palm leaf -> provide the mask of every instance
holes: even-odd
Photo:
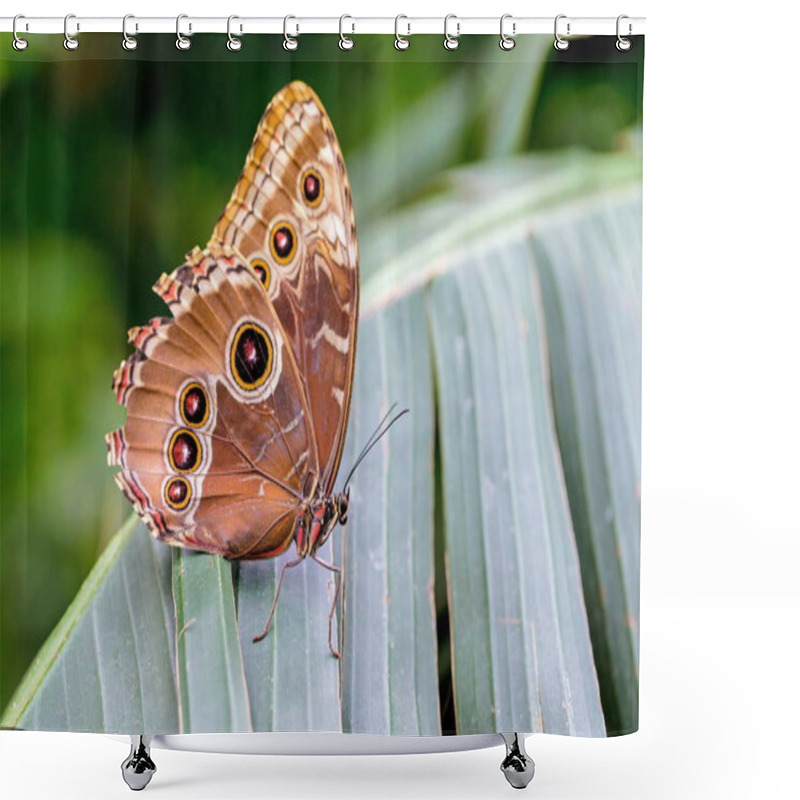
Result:
[[[133,516],[114,537],[56,628],[41,649],[5,711],[1,724],[5,727],[42,730],[101,731],[120,733],[178,730],[178,712],[171,649],[168,638],[171,614],[170,570],[167,550],[151,541],[143,526]]]
[[[164,548],[130,525],[117,535],[24,679],[2,721],[12,727],[73,728],[67,689],[84,680],[85,729],[133,732],[201,729],[338,730],[379,733],[437,733],[440,729],[439,677],[453,680],[457,731],[523,730],[604,735],[601,690],[609,720],[622,703],[606,699],[635,694],[635,626],[638,550],[638,450],[636,322],[617,323],[617,308],[638,309],[638,247],[631,223],[638,213],[639,159],[572,154],[500,162],[451,174],[439,194],[400,212],[364,236],[365,275],[358,361],[345,465],[349,464],[388,407],[395,401],[412,409],[377,446],[354,477],[350,524],[335,546],[345,574],[342,604],[343,658],[340,666],[327,652],[328,613],[333,596],[330,574],[311,561],[287,573],[273,632],[259,644],[251,639],[263,626],[281,561],[232,566],[210,556],[178,553],[170,571]],[[451,664],[438,664],[433,587],[447,581]],[[626,600],[610,603],[587,619],[583,589]],[[568,299],[580,292],[609,302],[606,315]],[[582,496],[576,487],[597,475],[604,489]],[[599,524],[612,501],[615,539]],[[446,574],[434,570],[436,546],[442,547]],[[98,630],[99,657],[86,644],[92,630]],[[601,463],[584,454],[602,441]],[[123,680],[112,674],[122,663],[131,671]],[[434,535],[434,519],[442,519],[441,545]],[[624,430],[624,459],[613,447]],[[104,711],[109,696],[116,708],[113,718]],[[586,327],[583,340],[572,335],[579,325]],[[602,548],[602,566],[591,566]]]

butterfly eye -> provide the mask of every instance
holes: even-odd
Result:
[[[272,342],[264,329],[252,322],[246,322],[240,326],[233,340],[230,355],[230,365],[232,375],[241,388],[250,391],[257,389],[265,383],[272,371],[274,352]]]
[[[338,515],[340,524],[344,525],[347,521],[347,516],[349,504],[349,489],[338,496]]]
[[[164,491],[164,498],[168,506],[176,510],[182,510],[186,508],[191,498],[191,488],[187,480],[181,477],[172,477],[166,484]]]
[[[320,174],[315,168],[307,168],[302,176],[301,183],[303,198],[308,205],[315,207],[321,203],[323,195],[323,182]]]
[[[198,383],[194,382],[188,384],[181,393],[180,402],[180,411],[183,421],[188,425],[194,427],[200,427],[204,425],[208,419],[209,413],[209,405],[207,396],[204,388]]]
[[[271,281],[271,273],[268,265],[262,258],[255,258],[249,264],[261,282],[265,289],[269,289]]]
[[[185,429],[180,429],[171,436],[168,451],[169,465],[175,470],[181,472],[190,472],[195,470],[201,461],[201,448],[198,438],[192,431]]]
[[[297,247],[297,236],[294,228],[289,222],[283,221],[276,225],[273,230],[270,240],[270,248],[272,255],[279,264],[285,265],[291,262],[295,254]]]

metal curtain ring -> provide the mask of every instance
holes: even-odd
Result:
[[[617,40],[615,45],[618,50],[624,52],[630,50],[631,46],[631,43],[630,39],[626,38],[621,35],[621,22],[623,19],[627,20],[630,18],[626,15],[620,15],[617,19],[616,30]],[[632,34],[632,26],[630,22],[628,24],[628,35]]]
[[[398,15],[395,19],[395,40],[394,45],[397,50],[403,51],[409,48],[410,44],[410,40],[408,38],[404,37],[399,34],[399,21],[402,19],[407,19],[407,15]],[[408,35],[410,35],[410,25],[408,25]]]
[[[561,36],[558,30],[559,20],[568,18],[565,14],[560,14],[555,17],[554,28],[554,33],[555,39],[554,44],[555,50],[564,51],[569,48],[569,41]],[[567,22],[567,35],[569,35],[571,26],[569,22]]]
[[[122,40],[121,44],[124,49],[128,51],[136,50],[138,43],[136,38],[128,35],[127,30],[127,21],[130,19],[134,19],[134,15],[130,14],[126,14],[123,18],[122,25]],[[136,24],[134,29],[138,31],[138,24]]]
[[[242,45],[242,40],[232,35],[231,26],[232,21],[240,18],[236,15],[232,15],[228,17],[227,26],[227,35],[228,39],[227,44],[229,51],[235,52],[241,49]],[[240,34],[242,31],[242,27],[240,24]]]
[[[345,19],[352,19],[351,15],[345,14],[340,17],[339,24],[339,47],[343,50],[351,50],[354,46],[354,41],[351,37],[346,37],[343,32],[343,24]],[[353,22],[351,32],[354,32],[355,26]]]
[[[286,51],[293,51],[297,49],[299,44],[298,40],[289,36],[287,28],[289,20],[296,20],[296,16],[288,15],[284,18],[283,31],[284,39],[283,46]],[[299,25],[296,23],[296,34],[299,34]]]
[[[191,40],[187,37],[182,35],[180,28],[181,20],[189,17],[187,14],[179,14],[176,19],[176,47],[180,50],[184,51],[189,49],[191,46]],[[189,31],[191,34],[191,23],[189,23]]]
[[[15,50],[20,51],[24,50],[28,47],[28,42],[25,38],[20,38],[17,33],[17,23],[19,19],[25,19],[24,15],[19,14],[14,16],[12,26],[13,40],[12,45]],[[27,29],[27,22],[26,24],[26,31]]]
[[[76,14],[67,14],[64,19],[64,40],[63,45],[65,49],[72,51],[78,48],[79,42],[77,38],[70,36],[68,29],[68,24],[70,19],[76,18]],[[79,24],[76,22],[76,34],[79,30]]]
[[[443,46],[450,51],[457,49],[460,43],[458,37],[460,34],[460,22],[456,21],[456,36],[451,36],[448,31],[448,23],[450,19],[454,19],[459,20],[455,14],[449,14],[445,16],[444,25],[444,39]]]
[[[500,20],[500,38],[499,45],[501,49],[508,51],[514,48],[515,44],[515,40],[511,37],[505,34],[504,29],[505,20],[512,18],[512,14],[504,14]],[[516,35],[516,26],[515,22],[512,22],[512,35]]]

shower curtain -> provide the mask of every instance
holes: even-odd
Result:
[[[455,51],[428,35],[399,52],[385,36],[361,36],[347,52],[330,36],[306,36],[289,52],[277,37],[252,37],[233,53],[219,35],[195,36],[190,50],[176,50],[174,36],[148,35],[133,52],[122,49],[119,35],[87,34],[71,53],[57,37],[38,37],[19,53],[4,35],[0,58],[1,458],[0,702],[3,728],[124,733],[315,731],[405,735],[541,732],[594,737],[630,733],[638,726],[638,627],[640,502],[642,37],[623,53],[609,36],[577,38],[562,52],[549,36],[519,36],[512,51],[499,48],[497,36],[466,36]]]

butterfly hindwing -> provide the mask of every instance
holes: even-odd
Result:
[[[110,462],[123,468],[117,480],[159,539],[237,557],[261,557],[275,554],[290,544],[307,473],[319,471],[314,441],[306,424],[307,412],[302,385],[293,356],[285,344],[281,324],[254,273],[233,254],[196,252],[170,277],[163,277],[155,288],[173,309],[174,319],[158,319],[130,334],[138,349],[116,372],[114,385],[128,412],[125,426],[107,437]],[[189,268],[200,277],[191,288],[174,277]]]

